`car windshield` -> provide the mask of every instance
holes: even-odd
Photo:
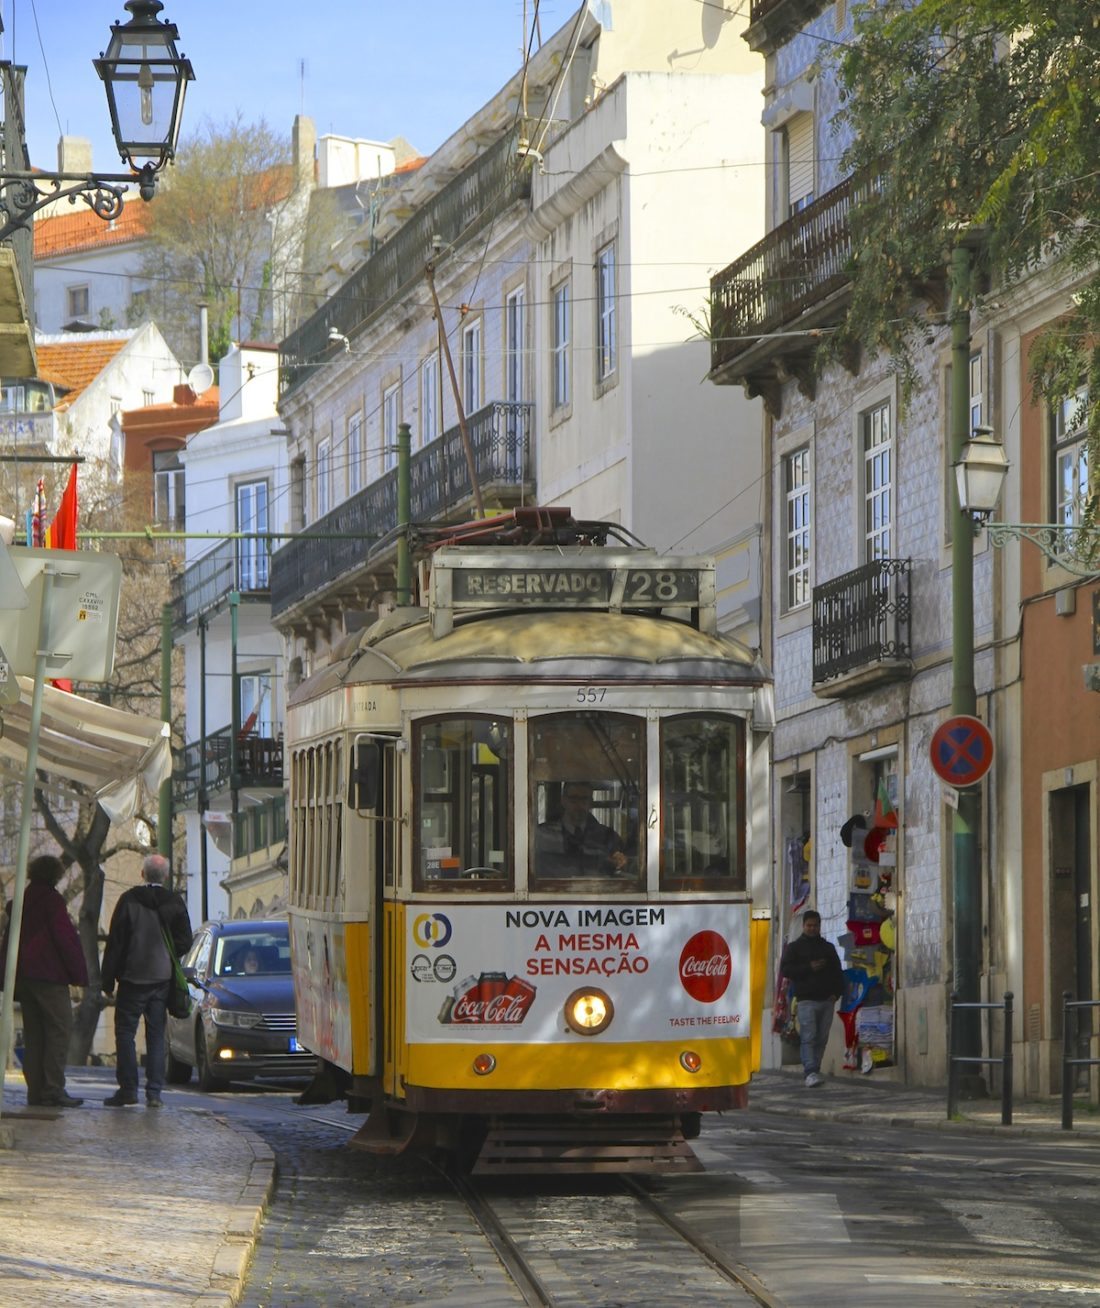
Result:
[[[289,974],[291,970],[289,940],[286,935],[280,936],[267,932],[257,932],[253,934],[226,935],[219,938],[216,945],[213,974],[217,976],[266,975]]]

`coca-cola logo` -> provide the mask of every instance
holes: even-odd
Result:
[[[732,961],[730,949],[724,937],[711,929],[698,932],[687,941],[681,953],[679,964],[680,981],[690,997],[701,1003],[714,1003],[724,994],[730,983],[732,972]]]
[[[438,1020],[444,1024],[522,1025],[536,994],[536,988],[517,975],[509,978],[505,972],[482,972],[479,977],[470,976],[453,988],[451,996],[445,1002]]]

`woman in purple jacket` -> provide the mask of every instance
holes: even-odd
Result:
[[[65,901],[56,888],[65,870],[59,858],[48,854],[35,857],[28,865],[14,998],[21,1004],[24,1042],[23,1073],[27,1084],[27,1104],[54,1107],[78,1107],[84,1100],[68,1095],[65,1085],[65,1065],[74,1016],[68,986],[85,986],[89,982],[79,936],[67,912]],[[3,974],[5,950],[0,951],[0,978]]]

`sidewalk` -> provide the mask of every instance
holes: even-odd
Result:
[[[274,1183],[274,1158],[257,1136],[167,1090],[162,1110],[104,1108],[102,1102],[116,1087],[108,1069],[70,1069],[69,1091],[86,1099],[82,1107],[63,1111],[26,1109],[22,1077],[8,1073],[0,1131],[13,1137],[13,1147],[0,1148],[0,1304],[34,1308],[134,1305],[229,1308],[239,1297],[260,1222]],[[963,1101],[958,1120],[947,1121],[945,1090],[913,1088],[859,1074],[829,1077],[821,1088],[806,1089],[799,1068],[758,1072],[750,1090],[750,1108],[763,1112],[884,1126],[1045,1136],[1067,1141],[1100,1139],[1100,1115],[1078,1104],[1073,1132],[1062,1132],[1060,1100],[1014,1104],[1012,1127],[1000,1126],[1000,1100]]]
[[[9,1071],[5,1083],[0,1135],[7,1135],[13,1147],[0,1147],[0,1303],[28,1308],[97,1305],[202,1305],[206,1308],[228,1308],[237,1300],[274,1177],[274,1157],[259,1137],[228,1124],[215,1113],[174,1106],[170,1089],[161,1110],[104,1108],[101,1101],[115,1090],[113,1074],[105,1069],[69,1069],[68,1092],[84,1098],[84,1106],[68,1110],[27,1109],[22,1076]]]
[[[1064,1139],[1100,1137],[1100,1112],[1089,1110],[1082,1094],[1076,1097],[1072,1131],[1063,1131],[1061,1097],[1013,1102],[1011,1126],[1002,1126],[1000,1096],[978,1100],[959,1100],[957,1118],[948,1120],[946,1088],[911,1087],[880,1077],[854,1072],[828,1076],[821,1087],[806,1088],[800,1066],[754,1073],[749,1099],[751,1109],[792,1116],[890,1126],[956,1131],[1003,1132],[1010,1135],[1047,1135]]]

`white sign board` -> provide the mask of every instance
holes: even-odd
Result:
[[[749,905],[724,903],[588,904],[416,905],[408,916],[407,1039],[415,1043],[467,1042],[490,1034],[493,1042],[554,1043],[565,1031],[563,1008],[568,997],[578,989],[595,986],[611,998],[615,1015],[601,1042],[666,1041],[747,1038],[750,1032]]]
[[[82,550],[12,548],[6,552],[28,597],[28,607],[17,611],[0,608],[0,643],[12,673],[35,677],[40,605],[47,605],[46,677],[105,683],[112,674],[122,570],[118,555]]]

